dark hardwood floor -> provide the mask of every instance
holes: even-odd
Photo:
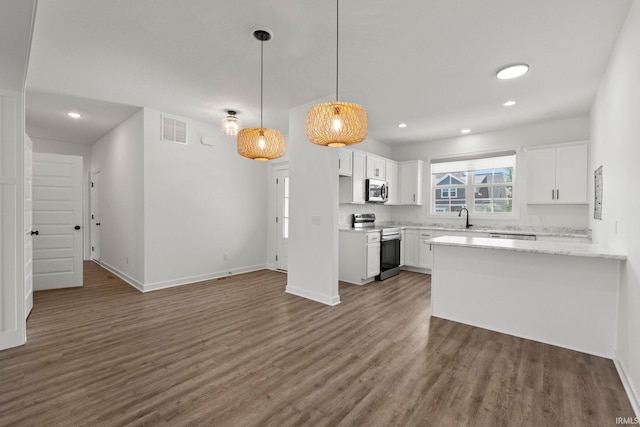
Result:
[[[85,287],[36,293],[34,307],[27,324],[28,340],[25,346],[0,352],[0,426],[163,425],[270,426],[332,426],[341,425],[376,426],[614,426],[616,417],[634,417],[612,361],[431,317],[429,276],[409,272],[364,286],[340,284],[341,305],[329,307],[284,293],[286,276],[279,272],[263,271],[142,294],[93,263],[85,263]]]

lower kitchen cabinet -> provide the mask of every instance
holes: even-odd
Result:
[[[419,230],[415,229],[405,229],[404,232],[403,242],[402,246],[404,250],[404,265],[418,267]]]
[[[380,242],[379,239],[376,243],[367,243],[367,249],[366,272],[367,270],[366,278],[370,278],[374,277],[380,273],[380,264],[381,260],[380,253],[381,249]]]
[[[366,232],[348,231],[340,231],[339,236],[339,280],[350,283],[361,285],[373,281],[380,272],[380,230]]]
[[[433,253],[432,249],[433,245],[427,242],[430,239],[436,237],[435,232],[430,230],[426,231],[422,230],[419,233],[419,254],[418,267],[425,269],[431,269],[432,267]]]
[[[425,269],[431,269],[432,265],[432,245],[425,242],[428,240],[436,237],[436,232],[433,230],[410,229],[408,228],[404,230],[403,242],[404,266]]]

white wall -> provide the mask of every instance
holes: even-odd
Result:
[[[327,102],[323,99],[291,109],[289,116],[289,138],[288,145],[290,173],[290,217],[289,266],[286,292],[330,305],[334,305],[340,303],[338,281],[338,150],[311,144],[306,137],[306,116],[308,109],[318,102]]]
[[[33,152],[81,156],[83,159],[83,231],[84,260],[90,259],[90,222],[89,218],[90,208],[90,199],[89,188],[91,165],[91,145],[85,144],[78,144],[60,141],[41,138],[32,138],[33,144]]]
[[[103,264],[134,285],[140,288],[144,282],[144,212],[143,195],[144,191],[143,160],[144,139],[143,110],[135,114],[103,137],[92,146],[91,155],[91,171],[100,170],[99,202],[101,213],[100,259]]]
[[[218,124],[203,123],[179,117],[188,123],[188,145],[160,140],[161,112],[144,109],[144,201],[145,289],[154,289],[264,268],[266,263],[266,244],[267,180],[268,164],[240,157],[237,152],[236,139],[222,134]],[[200,136],[207,136],[214,146],[202,145]],[[223,260],[224,252],[229,253],[229,260]]]
[[[593,239],[595,243],[607,245],[626,253],[628,257],[622,268],[619,301],[617,347],[616,355],[619,369],[632,392],[636,414],[640,416],[640,291],[640,229],[637,225],[640,211],[640,200],[637,196],[637,173],[640,162],[640,58],[637,51],[640,43],[640,2],[636,0],[632,6],[609,63],[591,112],[592,128],[592,143],[590,147],[590,172],[603,165],[603,201],[602,220],[593,220],[593,204],[590,208],[589,223],[593,231]],[[593,182],[591,188],[591,199],[593,199]]]
[[[472,223],[480,225],[529,226],[557,226],[577,228],[587,228],[588,205],[560,206],[527,206],[524,195],[526,190],[526,166],[523,149],[526,147],[589,140],[589,117],[578,117],[534,124],[525,126],[420,143],[392,146],[392,159],[400,161],[421,159],[425,161],[423,175],[423,206],[404,206],[390,207],[393,220],[420,223],[439,223],[460,225],[460,221],[429,215],[430,191],[429,160],[434,157],[445,157],[478,152],[503,151],[513,149],[517,151],[517,164],[516,168],[517,188],[521,195],[519,205],[519,218],[511,220],[476,220],[472,218]]]

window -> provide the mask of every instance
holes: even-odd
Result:
[[[499,215],[512,214],[514,205],[515,161],[515,152],[497,154],[491,157],[438,160],[431,161],[431,192],[432,198],[431,213],[437,215],[456,214],[465,206],[474,214]]]

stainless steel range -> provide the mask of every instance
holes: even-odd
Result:
[[[364,214],[353,214],[352,219],[352,226],[355,228],[379,228],[381,232],[380,257],[380,274],[376,276],[376,280],[380,281],[392,276],[399,274],[400,270],[401,231],[400,227],[375,227],[375,214],[371,213]]]

